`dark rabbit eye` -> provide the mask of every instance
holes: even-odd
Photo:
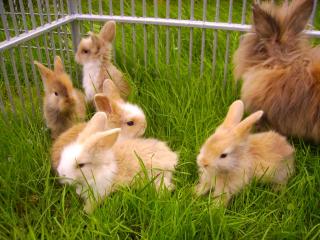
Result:
[[[91,51],[88,51],[90,50],[84,49],[83,48],[82,53],[87,54]]]
[[[81,168],[85,166],[85,163],[81,163],[77,165],[79,169],[80,168]]]
[[[228,154],[224,153],[220,155],[220,158],[226,158],[228,156],[226,155]]]
[[[130,121],[128,122],[127,123],[128,126],[133,126],[134,124],[134,122],[132,121]]]
[[[55,96],[58,96],[58,93],[56,92],[54,92]]]

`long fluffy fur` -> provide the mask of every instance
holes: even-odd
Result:
[[[254,21],[252,32],[245,35],[244,36],[234,56],[234,74],[237,79],[242,78],[243,82],[241,97],[245,104],[247,111],[253,112],[262,109],[265,113],[264,118],[271,126],[282,134],[310,139],[319,142],[320,137],[320,47],[312,48],[305,35],[302,33],[307,23],[312,10],[314,0],[295,0],[290,5],[284,4],[281,6],[274,6],[268,3],[261,4],[262,6],[254,5],[253,9]]]

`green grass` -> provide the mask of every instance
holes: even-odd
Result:
[[[48,131],[45,127],[37,98],[30,57],[26,48],[21,49],[27,63],[27,72],[31,85],[32,93],[29,97],[21,65],[17,64],[18,71],[22,85],[21,91],[25,99],[23,107],[17,96],[19,90],[15,83],[15,76],[10,63],[10,51],[3,52],[10,86],[12,88],[17,114],[11,114],[6,90],[3,84],[3,76],[0,76],[1,95],[6,103],[7,115],[0,118],[0,239],[7,239],[162,239],[320,239],[320,167],[319,146],[296,139],[289,139],[296,149],[296,175],[291,178],[287,187],[278,193],[273,192],[271,186],[255,182],[248,186],[235,197],[227,208],[215,208],[209,196],[195,197],[191,192],[198,179],[195,159],[204,140],[210,135],[223,119],[231,102],[239,97],[239,87],[234,84],[232,74],[232,64],[228,67],[226,88],[223,85],[226,33],[218,30],[217,66],[213,75],[211,65],[212,61],[213,31],[206,30],[206,46],[203,78],[199,74],[201,41],[201,30],[194,29],[193,61],[191,74],[189,74],[189,29],[181,29],[182,46],[180,58],[177,49],[178,30],[170,27],[170,64],[165,63],[166,56],[165,27],[159,27],[159,63],[155,64],[154,37],[154,27],[148,26],[148,36],[147,69],[144,68],[143,26],[136,26],[137,36],[136,59],[133,58],[134,47],[132,43],[132,26],[124,26],[125,38],[125,54],[122,54],[121,25],[118,24],[116,47],[116,56],[117,64],[126,74],[134,89],[130,100],[139,104],[144,110],[148,119],[148,126],[146,136],[155,137],[168,142],[171,148],[179,152],[180,158],[175,175],[176,190],[172,193],[165,191],[159,193],[144,179],[137,179],[137,183],[131,188],[124,188],[108,197],[102,205],[91,215],[87,215],[82,211],[83,205],[73,188],[59,185],[50,169],[50,150],[51,142]],[[76,83],[80,81],[79,67],[75,65],[72,53],[69,61],[65,50],[61,52],[67,69]],[[230,57],[238,45],[239,33],[230,33]],[[221,9],[221,18],[226,19],[228,7],[224,2]],[[234,8],[235,19],[241,15],[241,4]],[[20,64],[19,49],[14,49],[14,59]],[[81,22],[83,34],[90,28],[90,24]],[[163,0],[158,10],[164,13],[165,5]],[[37,50],[32,50],[32,58],[39,58]],[[195,15],[202,16],[202,9],[197,7]],[[99,29],[100,24],[93,24],[94,29]],[[56,41],[60,37],[56,34],[52,35]],[[40,53],[45,60],[45,53],[42,49]],[[40,37],[41,47],[45,38]],[[214,13],[210,12],[209,16],[212,20]],[[49,58],[53,59],[53,54],[51,50]],[[37,44],[34,39],[29,45]],[[128,3],[124,9],[130,10]],[[34,113],[30,100],[34,103]],[[187,6],[184,14],[188,14]],[[215,3],[211,3],[212,10]]]

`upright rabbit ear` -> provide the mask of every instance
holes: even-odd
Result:
[[[264,112],[261,110],[252,114],[246,118],[237,125],[235,129],[235,132],[238,137],[242,137],[247,136],[250,132],[254,124],[260,120]]]
[[[289,8],[286,21],[286,29],[285,34],[287,34],[288,38],[291,38],[302,32],[306,26],[311,15],[313,10],[314,0],[295,0],[297,1],[293,1]]]
[[[103,112],[97,112],[90,120],[87,124],[86,126],[83,130],[79,135],[77,141],[81,143],[85,142],[91,135],[97,133],[97,132],[101,132],[105,130],[107,125],[107,115]]]
[[[112,113],[112,109],[111,102],[110,102],[108,97],[103,94],[96,94],[94,97],[94,102],[97,110],[100,111],[108,113]]]
[[[241,120],[243,115],[244,109],[244,105],[242,101],[240,100],[235,100],[230,106],[226,117],[224,121],[221,126],[225,128],[228,128],[236,126]]]
[[[58,56],[56,56],[54,60],[54,72],[58,74],[64,73],[64,68],[61,58]]]
[[[271,14],[262,9],[261,8],[258,4],[253,4],[253,16],[254,28],[259,37],[263,39],[268,39],[272,38],[276,39],[280,37],[280,27],[275,18],[271,16]]]
[[[94,152],[98,150],[102,149],[106,150],[111,148],[115,143],[118,137],[121,130],[120,128],[116,128],[107,131],[101,132],[96,133],[92,135],[85,141],[84,146],[84,151],[89,152]]]
[[[114,40],[116,32],[116,25],[115,21],[107,21],[103,27],[100,32],[100,37],[101,35],[102,39],[108,42],[112,42]]]
[[[37,61],[34,61],[34,63],[37,67],[38,68],[44,84],[45,88],[49,87],[48,86],[49,81],[50,81],[54,74],[52,70],[46,67],[42,64]]]
[[[118,88],[111,79],[106,79],[103,84],[103,92],[108,98],[113,100],[116,101],[122,101],[122,100],[119,89]]]
[[[97,35],[93,33],[88,33],[90,34],[93,46],[97,46],[99,49],[101,42],[100,44],[100,39],[98,35],[97,37]]]

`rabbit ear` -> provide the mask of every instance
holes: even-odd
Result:
[[[227,128],[229,128],[237,125],[241,120],[243,115],[244,109],[244,105],[242,101],[240,100],[236,100],[238,101],[234,101],[230,106],[226,117],[223,123],[222,122],[222,127]]]
[[[286,33],[288,37],[294,37],[298,34],[303,31],[306,26],[311,15],[313,10],[314,0],[295,0],[297,1],[293,1],[289,8],[289,12],[287,16],[286,27],[287,31],[284,33]]]
[[[111,99],[116,101],[121,100],[122,102],[122,100],[119,89],[117,87],[112,80],[108,79],[106,79],[103,84],[103,93]]]
[[[235,132],[238,137],[243,137],[248,135],[252,128],[254,124],[260,120],[264,112],[261,110],[252,114],[246,118],[237,125],[235,129]]]
[[[85,142],[88,138],[90,136],[98,132],[104,131],[106,127],[107,123],[107,115],[103,112],[97,112],[90,120],[87,124],[85,128],[83,130],[79,135],[77,141],[81,143]]]
[[[64,68],[61,58],[58,56],[56,56],[54,60],[54,72],[59,74],[64,73]]]
[[[120,128],[117,128],[102,132],[100,132],[96,133],[92,135],[86,140],[84,144],[84,148],[83,148],[85,152],[94,152],[100,149],[104,149],[105,150],[109,149],[113,146],[117,139],[121,130]]]
[[[100,111],[108,113],[112,113],[112,109],[111,104],[108,97],[103,94],[96,94],[94,97],[94,102],[96,107],[98,111]]]
[[[115,21],[107,21],[103,27],[100,32],[100,37],[101,35],[102,39],[108,42],[112,42],[114,40],[116,32],[116,25]]]
[[[93,46],[97,46],[100,47],[100,40],[99,36],[95,35],[97,34],[92,33],[90,34]]]
[[[46,89],[48,86],[48,82],[50,81],[54,74],[52,70],[46,67],[42,64],[37,61],[34,61],[34,63],[37,67],[39,70],[41,76],[44,83]]]
[[[273,17],[267,12],[260,8],[261,7],[257,4],[253,4],[253,17],[254,27],[256,32],[260,38],[265,39],[275,38],[275,39],[279,38],[280,34],[280,29],[279,25],[274,17]]]

